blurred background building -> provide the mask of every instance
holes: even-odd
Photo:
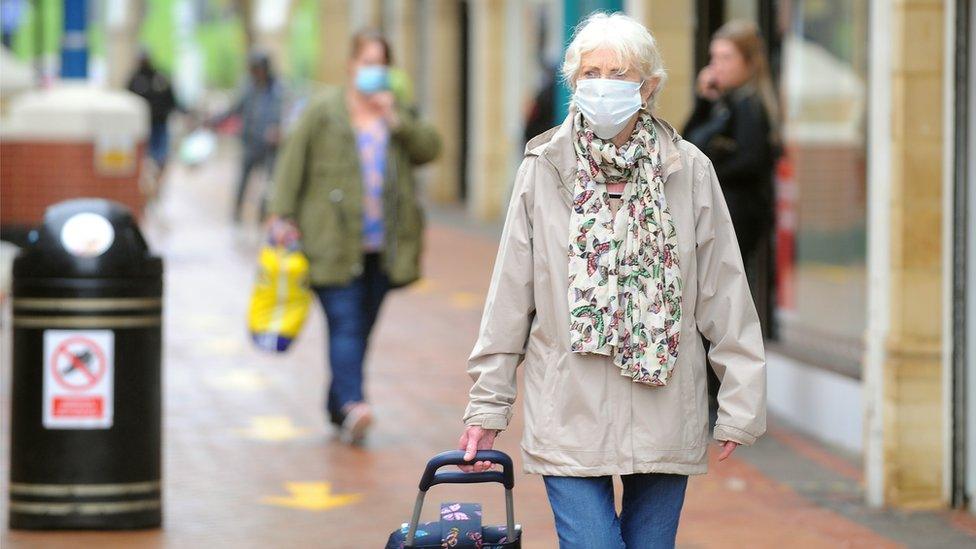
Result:
[[[757,298],[769,338],[770,411],[802,432],[862,457],[869,503],[914,508],[963,507],[976,496],[976,170],[976,45],[976,8],[970,0],[366,0],[88,0],[86,28],[88,82],[123,89],[142,47],[172,79],[181,104],[205,111],[221,107],[246,70],[246,51],[257,46],[269,52],[287,80],[292,118],[319,85],[345,83],[348,39],[359,28],[372,25],[390,36],[398,65],[410,77],[412,101],[444,136],[444,154],[424,175],[428,202],[458,208],[479,221],[499,220],[525,143],[526,120],[532,115],[551,126],[564,117],[569,92],[553,76],[574,25],[592,10],[624,11],[643,21],[657,37],[670,75],[659,114],[679,128],[691,111],[695,74],[707,63],[710,35],[729,19],[755,20],[765,35],[781,102],[785,153],[776,170],[777,229],[765,257],[775,283]],[[61,68],[66,1],[61,0],[3,1],[2,113],[11,121],[36,98],[37,89],[54,87]],[[4,201],[17,180],[14,138],[16,124],[2,124]]]

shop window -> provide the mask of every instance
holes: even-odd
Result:
[[[866,319],[866,165],[868,2],[855,0],[808,0],[776,3],[785,27],[782,41],[780,91],[783,115],[784,156],[777,171],[777,323],[781,350],[804,360],[859,378]]]

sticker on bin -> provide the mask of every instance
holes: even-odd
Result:
[[[78,213],[66,221],[61,230],[61,242],[65,249],[74,255],[80,257],[96,257],[102,254],[110,248],[115,238],[115,233],[112,224],[103,216],[93,213]]]
[[[106,429],[111,427],[113,422],[114,334],[111,330],[45,330],[44,335],[44,349],[43,426],[48,429]]]

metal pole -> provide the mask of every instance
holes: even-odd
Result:
[[[966,237],[965,288],[965,313],[964,331],[960,336],[963,341],[963,348],[959,352],[967,369],[964,376],[966,396],[963,403],[967,420],[965,424],[966,431],[961,435],[966,457],[964,497],[970,503],[970,512],[976,513],[972,503],[976,500],[976,238],[971,233]],[[965,227],[971,227],[976,217],[976,133],[976,54],[976,38],[973,34],[976,30],[976,8],[971,2],[968,6],[968,31],[964,34],[967,38],[968,77],[966,106],[967,118],[964,123],[967,148],[956,153],[966,160],[966,182],[959,182],[966,190],[964,219],[960,219],[960,227],[965,234]],[[960,0],[960,5],[966,3]]]
[[[61,64],[61,77],[67,79],[87,79],[88,65],[88,44],[86,31],[87,23],[87,0],[64,0],[64,31],[62,39]]]
[[[970,382],[967,365],[972,358],[968,345],[973,345],[967,339],[968,323],[974,321],[967,317],[968,293],[975,290],[967,287],[967,278],[974,258],[968,254],[971,244],[968,230],[973,214],[969,209],[967,187],[973,168],[969,151],[972,147],[969,124],[974,106],[970,98],[973,73],[970,72],[972,49],[971,7],[966,0],[955,0],[955,14],[946,9],[947,35],[955,55],[949,54],[954,65],[947,72],[948,83],[954,86],[954,115],[951,123],[954,136],[954,147],[947,148],[953,162],[953,183],[949,192],[952,214],[949,220],[952,253],[948,259],[951,267],[950,302],[951,311],[949,345],[952,355],[951,396],[949,403],[952,421],[951,438],[951,482],[950,491],[952,506],[960,509],[968,504],[967,477],[976,473],[969,469],[970,461],[967,454],[967,433],[972,428],[968,423],[975,420],[968,414],[970,402],[976,395],[966,393]]]
[[[410,523],[409,523],[407,535],[405,541],[405,546],[409,547],[413,545],[421,514],[426,492],[424,491],[419,491],[415,503],[414,511],[413,511]]]
[[[515,529],[514,513],[513,494],[511,489],[505,489],[506,511],[506,520],[507,536],[509,541],[513,541],[516,534]]]

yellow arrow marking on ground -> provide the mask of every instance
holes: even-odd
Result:
[[[248,392],[258,391],[268,386],[268,382],[265,376],[257,372],[243,369],[236,369],[210,378],[210,384],[215,387],[221,389],[229,389]]]
[[[422,278],[416,282],[410,287],[410,291],[414,293],[426,294],[431,292],[435,288],[436,284],[432,280],[428,278]]]
[[[455,308],[464,309],[474,309],[480,307],[483,303],[484,297],[478,294],[470,292],[454,292],[451,296],[451,303]]]
[[[252,418],[250,426],[246,429],[240,429],[239,432],[249,439],[274,442],[284,441],[297,438],[308,432],[308,429],[299,428],[292,423],[291,418],[284,416],[259,416]]]
[[[266,504],[310,511],[324,511],[357,503],[362,498],[362,494],[344,494],[332,495],[331,490],[331,483],[319,482],[289,482],[284,486],[291,495],[287,497],[266,497],[261,502]]]

